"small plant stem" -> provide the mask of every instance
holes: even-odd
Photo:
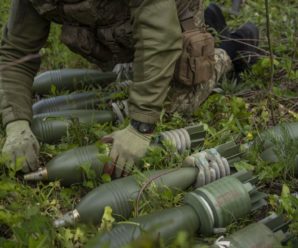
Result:
[[[136,216],[140,215],[139,214],[139,203],[141,199],[141,197],[143,193],[150,184],[155,180],[156,180],[161,177],[178,170],[180,168],[175,168],[177,169],[170,170],[163,173],[161,173],[155,176],[151,177],[144,183],[139,192],[137,197],[136,204],[136,208],[135,213],[136,211]]]
[[[269,49],[270,55],[269,53],[270,61],[270,80],[268,90],[268,97],[271,115],[273,123],[273,125],[276,125],[276,122],[274,114],[273,99],[273,93],[274,75],[274,57],[271,39],[271,31],[270,22],[269,9],[269,5],[268,0],[265,0],[266,18],[266,31]]]

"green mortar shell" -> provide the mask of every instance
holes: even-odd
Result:
[[[90,165],[92,169],[97,175],[101,175],[103,172],[103,165],[99,158],[100,153],[99,155],[98,148],[94,145],[84,147],[76,148],[61,154],[52,159],[46,166],[47,170],[47,179],[50,181],[61,180],[62,185],[68,185],[82,182],[84,179],[84,173],[82,167],[84,165]]]
[[[25,180],[31,181],[35,181],[46,180],[46,179],[43,175],[47,173],[43,170],[42,169],[42,173],[39,171],[35,173],[30,173],[25,176]],[[68,161],[70,158],[70,160],[72,159],[71,156],[68,158],[69,155],[66,154],[71,154],[71,149],[68,153],[67,151],[65,156],[64,153],[58,155],[58,157],[63,156],[64,160],[65,163],[69,163]],[[56,170],[57,168],[56,176],[57,174],[57,178],[54,179],[56,180],[63,179],[64,174],[59,176],[59,166],[64,166],[63,163],[59,165],[57,165]],[[72,174],[71,173],[71,170],[75,170],[73,169],[80,167],[81,164],[76,164],[78,165],[74,165],[74,167],[68,167],[68,168],[70,171],[68,173]],[[229,155],[234,158],[234,157],[228,148],[229,153],[230,153]],[[40,133],[42,134],[46,134],[48,133],[42,132]],[[97,150],[93,150],[96,154],[97,154]],[[224,153],[224,149],[223,149],[220,151]],[[86,164],[85,162],[81,160],[82,163]],[[200,132],[200,130],[198,127],[198,132]],[[48,166],[47,164],[45,170],[46,170]],[[72,182],[68,182],[70,185],[71,183]],[[76,183],[76,181],[74,181],[73,183]],[[52,162],[50,161],[50,163],[54,163]],[[186,128],[187,130],[189,129],[187,128]],[[237,151],[236,151],[237,153],[239,152]],[[44,137],[47,138],[49,137]],[[152,144],[155,145],[157,144]],[[64,171],[66,170],[65,168]],[[78,149],[77,147],[76,149]],[[54,133],[54,130],[53,131]]]
[[[90,248],[95,247],[106,247],[105,244],[112,248],[121,247],[137,239],[141,236],[141,231],[147,231],[153,234],[153,238],[161,238],[167,243],[177,236],[178,231],[185,231],[191,235],[198,231],[206,230],[206,222],[202,217],[208,215],[208,211],[212,211],[217,219],[221,219],[222,223],[226,225],[230,224],[235,218],[240,218],[250,212],[251,208],[250,196],[247,192],[252,192],[252,186],[248,183],[241,183],[240,180],[251,180],[250,174],[242,172],[234,176],[229,176],[224,180],[220,178],[221,183],[213,183],[203,187],[200,193],[198,188],[193,194],[186,194],[185,205],[180,207],[168,209],[144,216],[131,219],[128,223],[119,224],[109,232],[97,235],[92,241],[88,243],[86,247]],[[204,197],[206,203],[197,200],[202,192],[208,192],[210,198]],[[212,204],[209,198],[218,200],[218,205]],[[206,204],[210,206],[208,210],[204,209]],[[241,188],[238,190],[231,189],[232,187]],[[243,210],[235,209],[235,207],[245,209]],[[208,228],[212,231],[213,227]],[[217,194],[221,192],[222,195]],[[230,192],[233,196],[229,195]]]
[[[273,139],[277,141],[275,142],[284,142],[285,135],[287,135],[292,139],[298,141],[298,122],[294,122],[292,123],[288,123],[280,125],[277,126],[261,134],[261,138],[263,138],[264,142],[263,146],[264,150],[260,155],[262,159],[268,162],[277,162],[280,160],[279,159],[276,154],[276,149],[277,149],[270,139]],[[294,172],[297,177],[298,175],[298,148],[294,166]]]
[[[261,133],[260,138],[264,141],[263,148],[265,150],[273,146],[271,139],[273,138],[277,140],[278,141],[283,142],[285,132],[288,133],[288,134],[291,139],[298,140],[298,122],[294,122],[292,123],[285,123],[269,129],[268,130]],[[259,142],[259,138],[255,141],[258,142]]]
[[[59,142],[63,136],[67,135],[67,131],[71,124],[71,120],[51,120],[33,119],[31,126],[32,131],[39,141],[45,143],[51,144]]]
[[[41,168],[37,171],[24,175],[24,179],[27,181],[51,181],[60,180],[63,185],[69,185],[77,183],[80,183],[84,181],[85,173],[82,166],[90,166],[90,169],[94,172],[96,176],[101,176],[103,172],[104,164],[100,161],[100,157],[104,154],[100,154],[97,145],[90,145],[88,146],[76,148],[60,154],[52,159],[46,166],[45,168]]]
[[[111,206],[114,212],[115,218],[118,216],[122,216],[126,218],[131,211],[131,206],[130,202],[134,201],[137,193],[139,190],[139,186],[136,181],[135,177],[131,177],[120,179],[107,184],[105,184],[97,188],[92,191],[82,199],[76,209],[68,213],[53,223],[57,227],[75,224],[78,220],[82,222],[88,222],[98,223],[102,215],[104,206]],[[173,188],[185,189],[194,184],[196,180],[199,169],[196,167],[184,167],[173,171],[171,169],[169,174],[163,174],[168,172],[170,170],[166,170],[157,172],[145,172],[145,176],[152,176],[156,174],[162,175],[161,177],[157,177],[154,181],[157,185],[164,185]],[[238,154],[239,149],[235,149],[235,144],[227,144],[219,149],[223,154],[227,154],[227,158],[234,158],[234,153]],[[246,181],[250,179],[252,175],[247,175],[247,173],[238,174],[237,178],[242,181]],[[105,194],[109,191],[111,195]],[[148,178],[146,182],[151,181]],[[112,193],[117,191],[117,194]],[[128,198],[132,201],[127,201]],[[123,206],[127,206],[124,209]]]
[[[206,235],[210,235],[214,233],[214,228],[222,228],[232,223],[236,219],[244,216],[250,212],[252,206],[249,192],[252,188],[252,184],[244,184],[232,175],[221,179],[203,187],[197,189],[193,192],[186,194],[184,202],[187,204],[192,206],[195,210],[201,223],[200,233]]]
[[[39,171],[32,173],[26,174],[26,180],[30,180],[37,181],[44,180],[51,181],[60,180],[62,185],[69,185],[83,182],[84,176],[81,166],[91,164],[92,169],[99,178],[102,174],[103,168],[104,165],[100,162],[98,149],[96,145],[91,145],[89,146],[76,148],[60,154],[51,160],[46,166],[42,173]],[[196,178],[196,168],[182,168],[176,172],[172,172],[170,176],[165,175],[160,179],[155,180],[155,182],[159,182],[161,179],[166,185],[173,186],[177,185],[182,188],[183,187],[178,185],[190,185],[195,182]],[[106,187],[118,187],[118,183],[116,183],[111,186],[105,186],[99,190],[103,190]],[[185,178],[178,179],[180,178],[179,173],[182,173],[183,171]]]
[[[86,92],[82,93],[79,93],[73,94],[54,97],[49,98],[41,100],[32,105],[33,115],[34,115],[42,113],[51,112],[79,109],[95,109],[99,103],[105,102],[107,97],[101,98],[99,94],[95,92]]]
[[[161,211],[148,215],[132,219],[127,223],[119,224],[109,232],[102,235],[98,235],[88,243],[85,247],[88,248],[102,248],[100,247],[118,248],[122,247],[137,239],[142,236],[142,231],[150,231],[150,234],[156,239],[160,238],[167,243],[176,238],[177,234],[182,231],[192,234],[199,228],[200,224],[195,212],[194,212],[190,206],[180,206],[182,207],[173,208]]]
[[[58,141],[63,136],[63,132],[66,135],[68,127],[71,125],[71,121],[65,120],[55,120],[40,118],[35,118],[33,122],[32,129],[36,136],[41,140],[45,142],[49,142],[54,143],[54,141]],[[28,181],[38,181],[48,179],[43,176],[47,174],[46,170],[47,170],[48,165],[46,165],[46,168],[39,171],[27,174],[24,178]],[[72,174],[71,170],[73,170],[78,167],[83,163],[77,164],[72,167],[63,168],[64,173],[59,176],[59,166],[64,166],[63,163],[54,168],[58,169],[57,170],[57,177],[53,180],[63,179],[66,170],[69,170],[69,174]],[[192,132],[197,128],[199,133],[201,132],[200,126],[192,126]],[[65,162],[68,162],[68,153],[67,152],[65,156],[61,154],[57,156],[64,156]],[[57,127],[55,126],[57,123],[61,125]],[[184,129],[188,130],[189,126]],[[68,152],[71,154],[72,149]],[[159,145],[154,143],[151,145]],[[94,150],[96,154],[97,154],[97,150]],[[72,183],[68,181],[68,185]],[[71,156],[69,159],[72,160]],[[91,116],[86,116],[89,118]],[[191,137],[191,142],[193,141]],[[72,182],[76,183],[77,181]],[[60,133],[56,132],[59,131]],[[83,162],[83,160],[80,161]]]
[[[115,115],[112,111],[104,110],[66,110],[62,111],[52,112],[47,113],[43,113],[36,115],[33,116],[33,119],[41,119],[45,120],[56,119],[76,119],[81,123],[103,123],[115,120],[116,116]]]
[[[261,158],[265,161],[272,163],[275,163],[279,161],[279,159],[276,154],[274,147],[270,147],[261,153]],[[298,175],[298,152],[297,150],[297,154],[295,158],[294,167],[294,173],[297,177]]]
[[[64,69],[60,70],[48,71],[41,74],[36,77],[33,83],[33,92],[40,94],[49,94],[51,91],[52,85],[54,85],[58,91],[65,90],[69,90],[71,91],[82,88],[85,86],[96,85],[104,86],[116,80],[117,76],[115,72],[101,72],[97,70],[81,69]]]
[[[137,177],[138,176],[131,176],[119,179],[100,186],[93,190],[84,197],[77,206],[76,209],[80,215],[79,222],[99,224],[105,207],[110,206],[113,210],[114,217],[118,219],[128,218],[131,214],[133,205],[131,204],[137,199],[141,186],[142,186]],[[146,173],[147,179],[143,180],[143,183],[150,182],[150,177],[158,175],[162,175],[152,182],[158,187],[168,187],[173,189],[184,190],[194,184],[198,170],[195,168],[181,168],[178,170],[168,170],[154,171]]]
[[[225,241],[230,241],[230,248],[239,248],[239,247],[243,248],[272,247],[277,248],[282,247],[281,242],[281,241],[278,235],[280,233],[275,233],[263,224],[261,223],[254,223],[222,240]],[[217,248],[220,246],[214,245],[210,247],[213,248]]]
[[[42,114],[34,116],[32,123],[31,128],[38,140],[42,142],[51,144],[59,142],[61,138],[67,135],[67,130],[71,125],[73,120],[77,120],[81,123],[105,123],[114,121],[116,118],[115,114],[111,111],[82,110],[66,110],[66,111],[47,113]]]

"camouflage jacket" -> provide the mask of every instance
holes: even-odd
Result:
[[[133,60],[134,48],[132,33],[132,27],[130,19],[130,6],[127,0],[61,0],[30,0],[38,13],[50,21],[54,21],[63,25],[61,36],[61,41],[69,47],[73,51],[80,54],[93,63],[97,64],[103,69],[110,69],[116,64],[130,62]],[[198,6],[202,2],[197,0],[190,1],[186,0],[176,0],[178,15],[181,22],[186,19],[191,18],[194,14],[194,9],[199,9]]]
[[[169,84],[174,72],[175,62],[180,55],[182,45],[180,23],[191,16],[196,12],[197,20],[201,20],[202,0],[62,0],[12,0],[12,5],[8,22],[4,29],[0,51],[0,66],[6,70],[0,70],[0,108],[4,125],[15,120],[26,120],[31,121],[32,117],[32,83],[40,65],[40,59],[30,59],[32,54],[37,54],[46,43],[52,21],[62,24],[62,32],[61,39],[68,47],[104,69],[109,69],[117,63],[134,61],[134,84],[130,89],[129,104],[130,118],[146,122],[156,122],[159,118],[160,112],[168,91]],[[141,3],[142,9],[137,5]]]

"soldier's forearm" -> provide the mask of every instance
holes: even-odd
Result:
[[[33,8],[28,0],[13,0],[12,3],[9,19],[3,34],[3,38],[0,49],[0,108],[4,125],[15,120],[26,120],[31,121],[32,112],[31,107],[31,90],[33,78],[38,70],[40,63],[38,53],[46,41],[49,31],[49,22],[39,16]]]
[[[31,89],[33,78],[39,65],[39,61],[36,57],[36,55],[28,55],[14,47],[7,38],[7,30],[6,28],[0,51],[0,105],[2,113],[2,119],[4,125],[15,120],[26,120],[31,121],[31,117],[32,113],[31,108],[32,104],[31,101]]]
[[[180,25],[178,18],[175,0],[144,0],[140,6],[132,8],[134,38],[136,42],[135,48],[134,65],[134,82],[130,89],[129,104],[131,118],[142,122],[153,123],[159,120],[160,113],[167,94],[169,84],[174,72],[175,63],[181,52],[182,46],[182,37]]]

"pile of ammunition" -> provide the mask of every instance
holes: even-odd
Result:
[[[152,214],[134,218],[122,224],[118,224],[109,232],[101,233],[88,243],[86,247],[122,247],[141,238],[144,232],[149,232],[153,239],[160,238],[167,244],[171,242],[178,232],[185,231],[192,235],[199,233],[208,236],[219,232],[236,220],[242,218],[266,205],[265,194],[259,191],[255,185],[257,180],[249,171],[237,171],[234,167],[234,163],[240,161],[250,147],[260,143],[262,147],[261,158],[269,162],[277,162],[279,158],[276,154],[276,144],[270,136],[283,143],[284,131],[294,140],[298,140],[298,123],[290,123],[273,128],[262,133],[255,142],[241,147],[233,142],[227,143],[214,148],[198,152],[192,152],[196,148],[204,143],[205,133],[203,126],[195,125],[179,129],[162,132],[151,142],[151,146],[163,146],[165,141],[171,143],[177,153],[191,152],[180,167],[172,169],[145,171],[142,178],[138,175],[133,175],[106,183],[94,189],[82,199],[76,208],[53,222],[56,228],[75,225],[79,223],[100,224],[106,206],[111,207],[116,221],[130,218],[133,210],[133,202],[137,201],[143,185],[154,185],[161,191],[166,188],[176,191],[193,190],[185,195],[183,204],[179,207],[163,210]],[[46,143],[57,143],[65,136],[74,119],[81,123],[113,123],[122,122],[128,115],[126,100],[114,101],[112,92],[120,92],[128,87],[130,81],[116,82],[113,87],[106,87],[109,83],[114,82],[119,77],[113,72],[103,73],[92,70],[80,70],[72,69],[46,72],[37,77],[34,82],[34,90],[37,95],[44,95],[49,94],[53,84],[58,91],[64,90],[72,91],[92,86],[97,88],[87,92],[75,92],[68,95],[43,99],[33,105],[34,116],[32,126],[32,130],[40,141]],[[82,166],[88,164],[96,177],[100,178],[106,171],[106,164],[99,158],[110,154],[108,145],[105,152],[99,153],[99,147],[95,144],[76,148],[60,154],[47,163],[45,167],[24,176],[26,181],[54,181],[59,180],[64,186],[81,183],[85,180],[85,174]],[[279,247],[289,239],[287,229],[289,222],[285,221],[282,216],[272,215],[257,223],[252,224],[226,238],[220,238],[210,247],[241,247],[245,248],[260,247]],[[295,162],[296,174],[298,176],[298,154]],[[106,106],[105,110],[99,109],[100,105]]]
[[[62,70],[50,71],[43,73],[35,78],[33,85],[34,92],[39,95],[46,95],[51,93],[52,86],[54,85],[55,89],[59,91],[71,91],[82,89],[92,86],[98,89],[85,92],[74,92],[70,94],[43,99],[33,104],[32,109],[33,113],[32,130],[38,140],[44,143],[58,143],[62,137],[66,136],[67,132],[74,120],[80,123],[92,123],[123,122],[128,114],[127,104],[125,99],[117,100],[113,100],[115,95],[120,92],[125,91],[128,87],[130,83],[129,79],[125,81],[117,82],[113,82],[117,79],[117,74],[113,72],[107,72],[103,73],[96,70],[70,69],[64,69]],[[107,110],[99,110],[99,105],[104,105]],[[107,86],[111,81],[113,83]]]

